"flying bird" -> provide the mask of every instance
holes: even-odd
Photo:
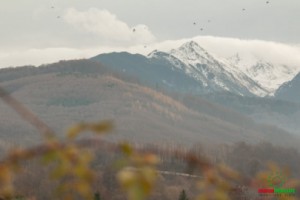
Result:
[[[196,25],[196,22],[194,22],[193,25]]]
[[[136,29],[135,28],[131,31],[136,32]]]
[[[202,28],[199,30],[203,31],[205,29]]]
[[[247,9],[243,8],[242,11],[245,11]]]
[[[271,2],[267,1],[266,0],[266,4],[269,4]]]

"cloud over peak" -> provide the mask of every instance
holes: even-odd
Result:
[[[85,11],[80,11],[74,8],[68,8],[65,13],[63,17],[64,21],[69,24],[75,28],[79,31],[85,33],[90,34],[97,37],[101,40],[106,43],[117,44],[123,43],[124,44],[132,45],[140,43],[150,43],[155,41],[155,37],[146,25],[137,25],[131,28],[129,25],[117,18],[117,16],[111,13],[107,10],[103,10],[96,8],[91,8]]]

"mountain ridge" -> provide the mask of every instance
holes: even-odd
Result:
[[[116,131],[120,134],[112,138],[142,141],[146,142],[153,141],[167,142],[171,139],[189,145],[195,142],[235,142],[239,141],[258,142],[272,138],[272,141],[278,144],[296,144],[297,137],[273,126],[268,126],[257,124],[252,120],[237,113],[229,111],[199,98],[195,100],[187,96],[183,101],[179,101],[163,93],[150,88],[134,81],[129,81],[120,74],[114,72],[99,63],[88,60],[79,60],[75,61],[66,61],[44,66],[37,68],[30,68],[31,76],[21,76],[22,69],[18,69],[10,80],[2,80],[1,85],[8,89],[13,96],[19,99],[48,124],[60,133],[66,126],[83,120],[93,121],[106,118],[114,118],[118,126]],[[1,103],[0,108],[5,115],[0,116],[0,134],[3,139],[12,141],[17,138],[22,141],[25,133],[28,142],[37,140],[31,135],[32,129],[26,125],[22,125],[21,120]],[[9,77],[14,70],[5,75]],[[0,69],[0,75],[5,76]],[[11,131],[14,135],[8,135]]]
[[[184,44],[177,49],[174,49],[169,52],[164,52],[157,50],[152,52],[145,57],[142,56],[144,55],[134,54],[123,53],[125,52],[106,54],[101,54],[90,59],[99,61],[117,70],[121,71],[126,70],[138,77],[145,80],[149,83],[149,75],[154,74],[150,77],[154,79],[162,75],[154,71],[159,64],[160,70],[163,69],[170,72],[167,72],[169,77],[176,72],[176,73],[180,74],[181,79],[188,79],[195,83],[191,86],[189,86],[185,83],[181,81],[181,84],[185,84],[189,91],[194,91],[194,93],[204,93],[219,92],[223,91],[230,92],[244,96],[263,96],[267,95],[267,91],[235,66],[232,66],[219,60],[209,53],[194,41],[192,41]],[[175,81],[167,81],[168,78],[165,76],[161,79],[168,83],[160,83],[165,87],[181,88],[177,85],[172,85]],[[148,69],[147,74],[141,74],[143,73],[140,68],[142,66]],[[132,70],[133,66],[136,66],[134,71]],[[153,79],[151,85],[155,85]],[[129,61],[131,69],[128,68],[129,64]],[[153,67],[146,67],[150,65]]]
[[[175,49],[165,52],[175,57],[183,62],[187,66],[186,73],[189,74],[191,69],[193,72],[195,77],[201,77],[201,73],[195,71],[195,67],[198,64],[207,64],[211,66],[214,64],[221,65],[229,77],[232,76],[231,78],[236,80],[234,81],[245,87],[253,95],[262,97],[267,96],[273,96],[278,88],[283,84],[288,81],[292,80],[300,71],[300,67],[283,64],[274,63],[269,60],[264,60],[261,58],[252,58],[251,63],[247,57],[247,59],[239,54],[238,52],[230,57],[223,57],[217,56],[206,50],[198,43],[192,40],[182,44],[182,45]],[[226,84],[221,85],[226,88]],[[239,93],[239,91],[234,91],[234,93]],[[151,52],[148,56],[153,55]],[[160,52],[159,48],[156,52]],[[182,51],[187,51],[183,54]],[[220,82],[216,83],[220,85]],[[243,94],[247,96],[247,93]],[[191,66],[194,66],[192,69]]]
[[[300,72],[295,78],[290,81],[289,81],[282,85],[280,87],[275,94],[275,97],[279,99],[286,100],[293,102],[296,102],[300,103]]]

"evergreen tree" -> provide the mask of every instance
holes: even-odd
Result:
[[[101,200],[100,192],[99,194],[98,192],[94,194],[94,200]]]
[[[185,190],[182,190],[181,194],[180,192],[179,200],[189,200],[187,197]]]

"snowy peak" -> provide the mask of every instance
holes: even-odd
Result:
[[[159,75],[155,75],[157,72],[160,76],[164,70],[164,80],[155,80],[158,82],[163,81],[163,85],[168,78],[168,87],[174,88],[177,87],[185,81],[193,84],[191,88],[187,83],[185,88],[192,92],[193,88],[197,88],[194,92],[208,93],[221,92],[227,91],[233,93],[244,96],[262,96],[273,95],[277,88],[283,83],[290,80],[298,73],[297,68],[289,66],[276,64],[255,58],[253,55],[249,55],[244,52],[237,52],[230,57],[223,57],[212,54],[196,42],[194,41],[189,41],[177,48],[167,52],[158,50],[154,50],[144,58],[144,63],[140,62],[141,58],[136,68],[137,72],[129,67],[128,70],[132,70],[132,73],[136,73],[141,72],[141,66],[148,69],[147,80],[150,73],[154,77]],[[175,73],[177,77],[181,77],[180,80],[173,75]],[[136,64],[134,61],[131,65]]]
[[[195,52],[205,52],[206,54],[206,51],[197,43],[193,41],[189,41],[191,42],[187,42],[182,45],[178,48],[178,50],[190,53]]]
[[[267,77],[267,79],[273,81],[278,82],[278,86],[279,86],[285,82],[290,80],[294,77],[298,70],[294,69],[296,68],[289,67],[285,65],[275,65],[268,62],[263,62],[261,61],[252,67],[253,75],[256,77],[260,75],[258,74],[265,74]]]
[[[156,58],[168,56],[170,54],[161,51],[155,50],[153,51],[146,56],[149,58]]]
[[[240,56],[237,52],[236,54],[229,58],[228,59],[229,63],[231,63],[231,64],[236,66],[240,64],[241,60]]]
[[[208,92],[217,91],[227,91],[235,93],[241,95],[257,95],[262,96],[266,95],[266,91],[235,66],[228,63],[214,56],[209,53],[197,43],[193,41],[185,43],[177,49],[174,49],[169,52],[169,56],[165,57],[167,60],[178,68],[184,70],[185,73],[199,82],[204,86]]]
[[[147,58],[151,60],[152,61],[167,63],[169,63],[172,67],[172,69],[176,68],[184,71],[184,73],[187,73],[187,69],[186,64],[172,55],[168,53],[156,50],[153,50],[149,55],[148,53]]]
[[[158,50],[155,50],[151,52],[147,55],[148,58],[155,57],[158,52]]]
[[[171,54],[183,61],[189,64],[201,63],[202,64],[209,64],[209,61],[213,61],[214,62],[215,60],[208,52],[197,43],[193,41],[191,41],[184,44],[177,49],[175,49],[171,50],[170,54]]]
[[[244,73],[254,81],[263,87],[267,92],[269,96],[273,96],[277,89],[283,84],[288,81],[292,80],[296,75],[296,74],[300,72],[300,68],[296,66],[277,63],[266,59],[258,58],[254,55],[242,55],[238,53],[228,58],[224,59],[226,62],[237,67],[237,69]]]
[[[279,87],[284,83],[291,80],[298,72],[296,68],[289,66],[277,64],[273,64],[269,62],[266,61],[258,60],[257,63],[250,66],[246,67],[242,65],[238,65],[239,69],[245,73],[252,79],[262,86],[268,91],[269,95],[274,95],[274,94]]]

